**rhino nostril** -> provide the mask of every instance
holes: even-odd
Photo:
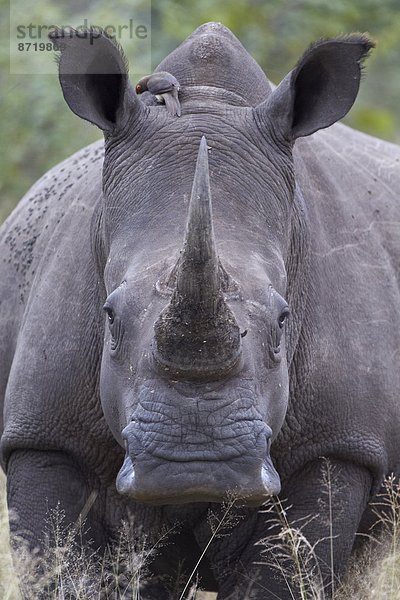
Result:
[[[125,439],[124,442],[126,457],[130,457],[128,458],[131,460],[133,467],[135,463],[135,457],[131,450],[129,443],[127,439]]]
[[[133,466],[136,462],[136,458],[143,450],[140,438],[140,433],[138,425],[135,420],[131,420],[127,426],[122,430],[121,435],[126,455],[131,459]]]

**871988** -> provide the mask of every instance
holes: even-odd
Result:
[[[17,48],[18,46],[18,51],[42,51],[40,52],[47,51],[52,51],[54,50],[54,46],[52,42],[19,42]]]

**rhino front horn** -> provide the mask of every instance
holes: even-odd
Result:
[[[174,288],[170,303],[162,313],[155,324],[155,333],[153,351],[156,361],[161,368],[174,376],[190,379],[216,379],[227,375],[238,366],[241,352],[241,340],[240,331],[233,314],[225,301],[222,290],[222,279],[226,274],[218,259],[214,235],[208,162],[207,143],[204,135],[200,144],[191,195],[188,218],[183,247],[177,267]]]

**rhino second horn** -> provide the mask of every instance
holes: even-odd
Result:
[[[219,378],[229,373],[238,365],[241,352],[241,339],[239,327],[232,312],[224,299],[221,284],[221,278],[224,271],[218,259],[214,235],[206,137],[203,136],[199,148],[189,208],[189,212],[184,241],[176,272],[175,285],[170,303],[160,316],[155,325],[154,349],[153,353],[157,363],[166,371],[172,371],[171,375],[189,378]]]

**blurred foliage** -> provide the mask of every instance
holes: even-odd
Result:
[[[119,0],[118,4],[107,9],[103,0],[72,0],[67,3],[58,3],[53,0],[37,0],[34,5],[26,2],[27,20],[47,23],[49,18],[65,24],[65,15],[88,19],[99,25],[118,22],[151,9],[152,24],[151,28],[152,44],[151,63],[153,67],[200,24],[212,20],[221,21],[233,31],[266,72],[272,81],[278,82],[293,66],[303,51],[312,40],[354,31],[368,31],[379,44],[366,65],[366,76],[357,103],[346,120],[349,125],[392,141],[400,142],[400,71],[398,67],[400,40],[400,0],[257,0],[219,0],[204,0],[200,3],[191,3],[178,0],[141,0]],[[0,104],[1,108],[0,135],[2,151],[0,162],[0,221],[7,214],[32,183],[51,166],[81,147],[100,137],[98,130],[73,115],[64,103],[54,67],[54,75],[10,75],[9,52],[9,2],[0,0],[1,45],[0,58]],[[127,52],[131,64],[135,65],[134,51],[128,47]]]

